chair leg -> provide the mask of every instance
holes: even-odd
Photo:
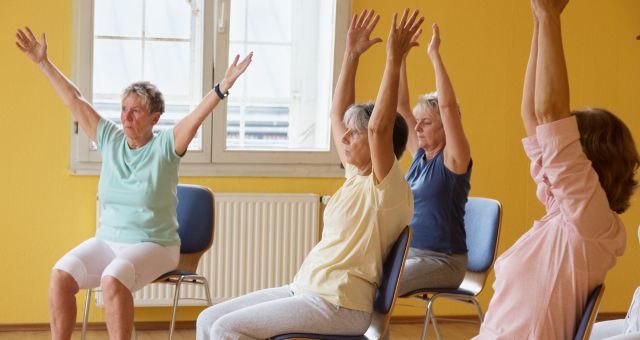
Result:
[[[173,305],[172,316],[170,325],[169,336],[169,340],[173,340],[172,339],[174,333],[176,318],[177,307],[179,299],[180,291],[180,286],[183,280],[183,279],[182,275],[179,280],[177,282],[175,288]]]
[[[92,293],[92,288],[88,288],[86,293],[86,297],[84,313],[83,320],[81,336],[81,340],[86,340],[86,335],[88,323],[89,310],[90,306],[91,297]]]
[[[433,314],[433,312],[432,311],[431,320],[434,327],[434,331],[438,340],[442,340],[442,338],[440,334],[440,331],[437,319]]]
[[[427,296],[426,295],[422,298],[425,300],[427,308],[426,307],[425,319],[422,332],[421,340],[426,340],[431,316],[431,308],[430,310],[431,303],[431,299]]]
[[[212,304],[212,300],[211,300],[209,284],[207,279],[205,278],[203,278],[204,286],[207,299],[208,306],[211,306]]]
[[[484,315],[480,305],[478,301],[474,298],[472,298],[471,301],[476,308],[477,313],[479,318],[480,324],[482,324],[484,319]]]
[[[435,296],[432,296],[427,306],[427,311],[430,319],[434,327],[434,331],[437,339],[442,340],[438,324],[437,319],[435,316],[434,310],[433,306],[438,295],[433,295]]]

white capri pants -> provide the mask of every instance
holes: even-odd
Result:
[[[294,294],[288,285],[282,287],[259,290],[221,303],[206,309],[198,316],[196,330],[196,340],[244,340],[267,339],[277,335],[289,333],[311,333],[345,335],[362,335],[367,329],[371,320],[371,313],[344,308],[336,306],[317,296],[310,294]]]
[[[165,273],[175,269],[179,261],[180,246],[163,246],[155,243],[147,242],[130,244],[126,243],[116,243],[98,239],[94,237],[87,240],[74,248],[62,257],[53,267],[68,273],[74,278],[80,288],[92,288],[100,286],[101,279],[106,276],[114,277],[133,293]]]

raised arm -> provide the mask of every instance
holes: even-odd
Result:
[[[397,112],[401,114],[408,126],[409,132],[408,136],[407,147],[412,156],[417,152],[418,146],[417,136],[415,132],[416,120],[412,112],[411,108],[407,74],[407,64],[406,60],[409,53],[407,53],[402,61],[400,73],[398,96]],[[419,46],[418,41],[419,37],[423,30],[419,28],[413,38],[414,44],[410,46]]]
[[[462,174],[467,172],[470,160],[470,147],[463,129],[461,118],[452,84],[445,68],[439,51],[440,43],[440,37],[439,28],[436,24],[432,24],[433,36],[428,48],[428,54],[431,59],[435,73],[440,115],[444,130],[446,143],[443,152],[445,165],[448,169],[457,174]]]
[[[360,56],[373,45],[382,41],[380,38],[369,38],[379,20],[379,16],[374,11],[363,10],[360,16],[356,15],[353,16],[347,35],[346,47],[339,77],[334,92],[330,115],[333,140],[341,161],[344,165],[346,161],[344,154],[344,149],[341,140],[347,129],[343,121],[346,110],[355,102],[355,79]]]
[[[542,124],[565,118],[570,116],[569,95],[569,89],[567,72],[562,43],[560,15],[569,0],[532,0],[535,15],[539,20],[538,54],[535,85],[535,112],[538,122]]]
[[[179,121],[174,128],[175,151],[179,156],[185,153],[197,130],[209,114],[218,104],[222,100],[214,90],[211,90],[203,99],[193,111]],[[227,70],[223,79],[219,84],[220,93],[226,93],[233,85],[237,79],[248,67],[252,60],[253,52],[251,52],[239,63],[239,55],[236,56]]]
[[[39,42],[32,32],[29,27],[25,27],[26,32],[18,28],[16,46],[35,63],[46,77],[64,104],[70,111],[74,119],[78,121],[79,125],[92,141],[97,142],[97,127],[101,117],[82,95],[79,90],[53,63],[49,61],[47,54],[47,41],[44,32],[41,36],[41,42]]]
[[[536,133],[536,129],[538,122],[535,112],[535,91],[536,81],[535,83],[537,61],[538,57],[538,44],[539,24],[534,12],[534,23],[530,54],[525,75],[521,108],[521,116],[527,136],[534,136]]]
[[[408,9],[405,10],[398,26],[397,23],[397,14],[394,15],[387,45],[387,59],[382,80],[368,127],[368,135],[372,161],[372,168],[378,182],[383,181],[394,163],[395,156],[393,150],[393,131],[398,99],[398,91],[401,63],[409,49],[418,44],[413,39],[425,18],[417,19],[418,11],[414,11],[412,15],[408,18]]]

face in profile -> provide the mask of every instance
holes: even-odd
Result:
[[[341,140],[344,148],[344,152],[347,162],[359,168],[366,166],[370,163],[370,153],[368,137],[368,130],[362,130],[360,131],[354,127],[351,120],[347,126],[347,130],[343,135]]]

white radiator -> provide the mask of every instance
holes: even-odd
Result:
[[[319,240],[320,204],[320,196],[313,194],[253,194],[215,193],[215,224],[214,241],[210,250],[203,254],[197,271],[208,278],[213,302],[216,303],[260,289],[280,286],[290,282],[308,253]],[[134,294],[134,302],[136,306],[167,306],[172,304],[173,286],[164,284],[153,284],[147,286]],[[180,295],[184,298],[206,298],[202,287],[183,284]],[[179,305],[205,305],[200,301],[183,300]],[[96,293],[96,304],[101,305],[101,295]]]

